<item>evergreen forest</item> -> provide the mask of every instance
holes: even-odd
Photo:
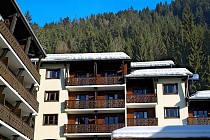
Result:
[[[126,53],[132,57],[133,61],[173,60],[177,66],[175,67],[186,67],[194,73],[199,73],[200,77],[200,81],[194,84],[198,91],[199,89],[210,89],[210,0],[174,0],[171,4],[163,3],[157,4],[155,9],[151,10],[148,7],[138,11],[131,7],[126,10],[120,11],[117,13],[108,13],[92,15],[85,18],[75,19],[71,19],[68,17],[61,19],[56,22],[47,23],[42,28],[36,23],[32,23],[30,14],[26,11],[26,17],[39,40],[46,53],[74,53],[97,52],[113,52],[121,51]]]

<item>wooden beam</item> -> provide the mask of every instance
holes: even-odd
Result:
[[[2,50],[4,51],[1,53],[0,59],[4,58],[8,52],[9,51],[11,51],[7,48],[3,48]]]
[[[12,110],[13,113],[17,110],[22,102],[23,101],[16,101],[16,105],[15,106]]]
[[[27,40],[26,46],[25,48],[25,52],[28,56],[28,54],[30,48],[32,37],[28,37]]]
[[[10,31],[13,35],[14,31],[16,25],[18,14],[19,13],[14,13],[13,16],[12,21],[10,27]]]

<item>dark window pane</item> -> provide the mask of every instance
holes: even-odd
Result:
[[[172,85],[168,85],[168,93],[173,93],[173,86]]]
[[[167,85],[164,85],[164,93],[168,93],[167,89]]]

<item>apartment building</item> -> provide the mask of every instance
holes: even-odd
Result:
[[[111,133],[114,130],[125,126],[125,93],[126,95],[125,77],[130,71],[130,64],[131,58],[126,54],[122,52],[114,52],[110,53],[95,53],[73,54],[50,54],[44,59],[42,59],[42,63],[40,68],[41,80],[41,84],[37,98],[40,104],[38,117],[36,117],[35,130],[35,140],[48,139],[60,139],[58,140],[67,139],[104,139],[102,140],[110,139]]]
[[[46,55],[41,46],[39,42],[31,29],[24,16],[18,6],[15,0],[1,0],[0,3],[0,139],[7,140],[7,139],[16,140],[29,140],[34,138],[34,115],[38,115],[38,109],[39,105],[36,99],[37,88],[39,87],[40,83],[40,75],[38,71],[41,60]],[[37,66],[33,65],[30,60],[30,58],[38,58]]]
[[[35,140],[46,139],[52,139],[67,140],[65,139],[92,140],[96,139],[103,140],[111,139],[111,131],[128,126],[159,126],[188,125],[188,105],[185,98],[188,96],[187,79],[193,74],[185,68],[174,68],[174,61],[132,62],[131,58],[126,54],[122,52],[111,52],[109,53],[89,53],[67,54],[48,54],[46,58],[42,59],[42,63],[40,68],[41,80],[41,85],[37,97],[40,104],[38,115],[35,122]],[[37,59],[33,59],[35,64]]]

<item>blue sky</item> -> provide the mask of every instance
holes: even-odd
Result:
[[[127,9],[132,6],[135,10],[140,10],[148,6],[150,9],[154,9],[157,3],[161,2],[165,3],[165,1],[169,3],[173,0],[16,0],[21,9],[24,14],[28,9],[32,16],[33,22],[37,22],[40,26],[42,26],[46,23],[55,22],[59,21],[60,18],[64,18],[68,16],[72,20],[75,18],[79,18],[89,16],[92,14],[95,14],[107,12],[113,12],[115,13],[121,10]]]

